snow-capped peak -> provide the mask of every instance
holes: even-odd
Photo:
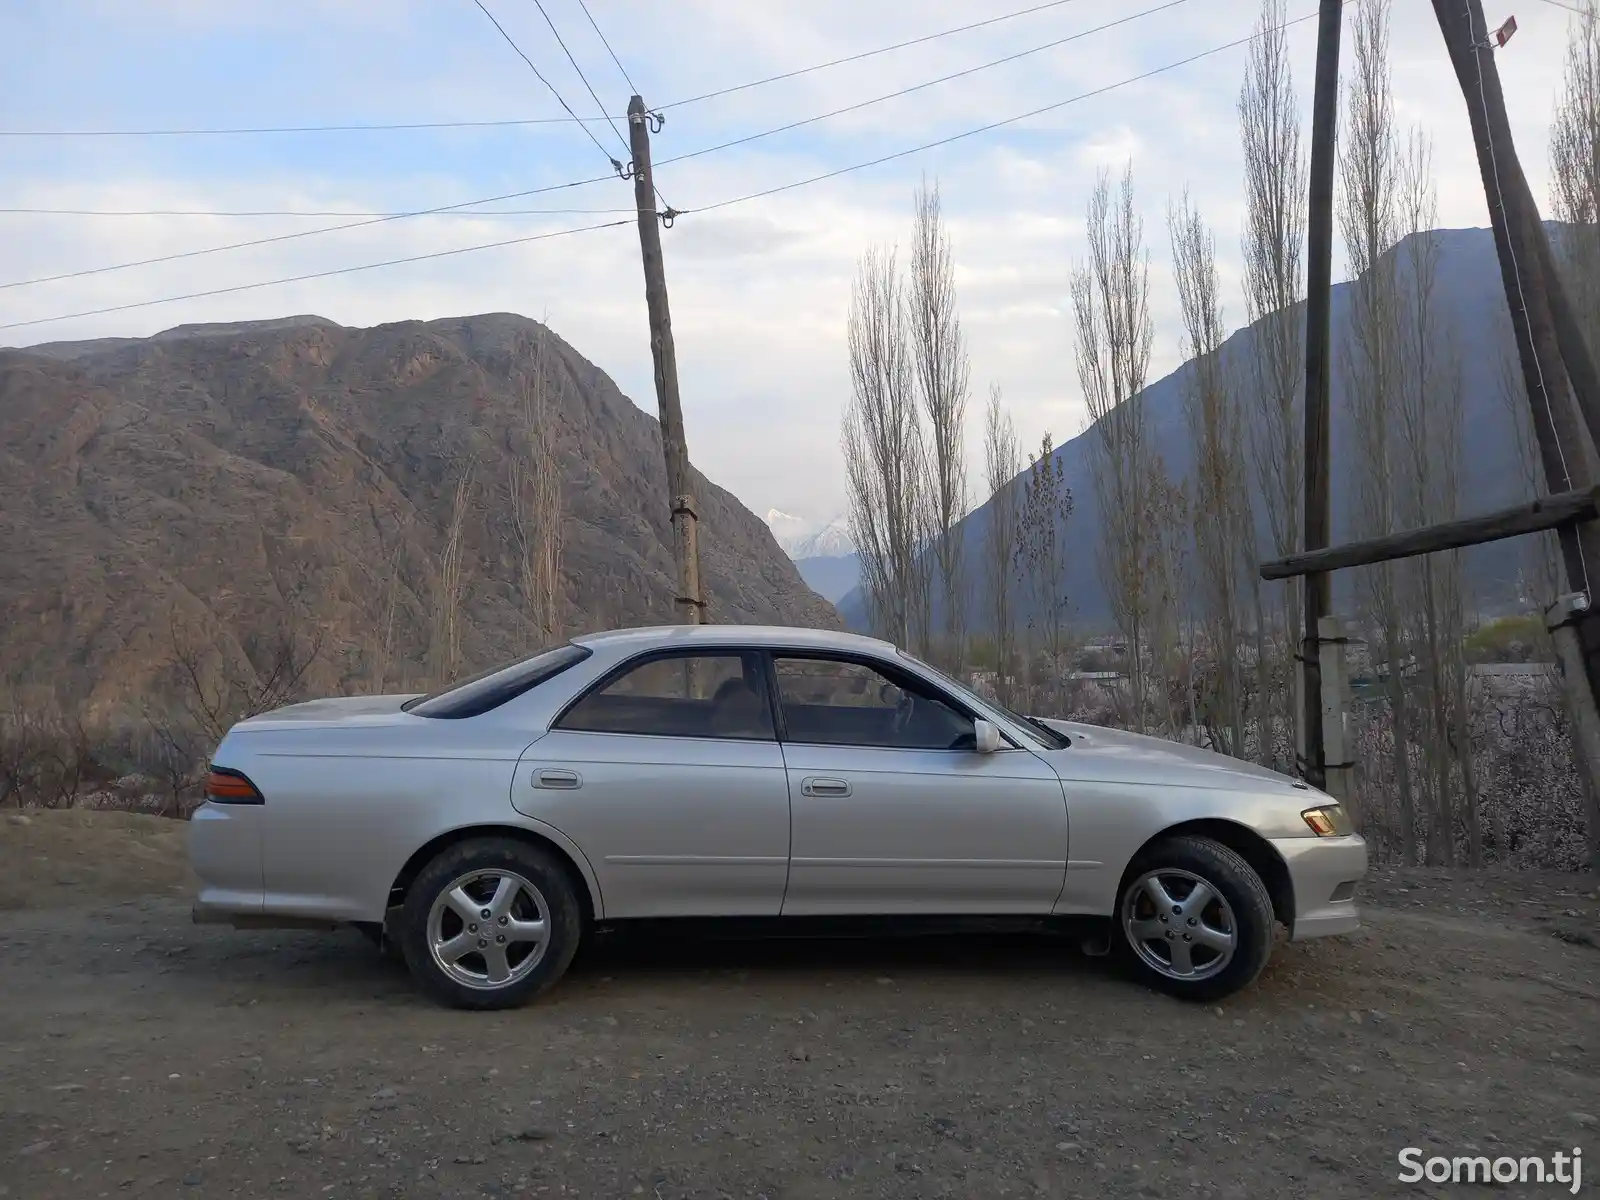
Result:
[[[773,508],[768,511],[766,520],[781,548],[794,560],[816,557],[844,555],[854,552],[849,536],[847,517],[839,516],[825,523],[820,523]]]
[[[807,539],[805,543],[797,548],[796,558],[829,557],[851,554],[855,549],[850,534],[848,516],[841,515],[828,522]]]

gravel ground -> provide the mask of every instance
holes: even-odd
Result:
[[[190,924],[171,830],[118,828],[116,814],[42,814],[28,826],[0,825],[0,1197],[39,1200],[98,1197],[706,1197],[1291,1196],[1454,1195],[1485,1189],[1396,1182],[1401,1147],[1432,1154],[1545,1155],[1582,1146],[1600,1188],[1600,894],[1592,877],[1382,871],[1371,879],[1367,929],[1350,938],[1281,946],[1257,986],[1219,1007],[1188,1006],[1145,991],[1054,939],[1011,937],[760,943],[618,938],[589,950],[547,1000],[519,1012],[473,1015],[432,1008],[356,934],[247,933]],[[138,855],[116,857],[117,837],[140,837]],[[1567,1195],[1568,1186],[1543,1185],[1526,1194]]]

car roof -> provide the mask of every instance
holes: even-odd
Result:
[[[889,642],[843,631],[795,627],[755,625],[665,625],[595,632],[574,637],[572,641],[579,645],[597,649],[640,649],[686,645],[750,645],[874,652],[880,654],[895,654],[895,647]]]

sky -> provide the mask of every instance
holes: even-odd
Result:
[[[983,28],[691,104],[678,101],[1030,7],[1034,0],[587,0],[589,12],[642,96],[666,117],[653,145],[659,191],[682,215],[662,235],[689,448],[694,464],[760,514],[773,507],[821,522],[845,509],[838,424],[849,393],[845,333],[852,276],[864,250],[908,240],[914,191],[924,177],[940,185],[972,367],[969,475],[981,493],[981,415],[991,384],[999,387],[1026,446],[1075,436],[1086,422],[1073,364],[1067,286],[1096,172],[1131,162],[1151,260],[1156,333],[1151,379],[1177,366],[1181,336],[1165,220],[1167,203],[1187,190],[1215,229],[1228,326],[1240,324],[1241,161],[1235,108],[1247,51],[1237,46],[1131,83],[1125,81],[1250,35],[1260,0],[1065,0]],[[0,81],[0,210],[400,213],[549,188],[490,207],[584,211],[418,216],[67,279],[42,278],[360,222],[362,217],[42,215],[0,211],[0,345],[154,333],[180,324],[314,313],[350,326],[508,310],[543,320],[652,413],[656,404],[631,184],[612,174],[627,124],[578,126],[473,0],[10,0],[0,7],[0,42],[13,50]],[[1397,119],[1432,136],[1442,225],[1488,224],[1466,113],[1428,3],[1394,0],[1391,50]],[[482,2],[578,115],[621,114],[633,89],[574,0],[523,0]],[[1537,197],[1548,195],[1548,131],[1572,14],[1549,0],[1488,0],[1490,25],[1514,14],[1521,28],[1498,58],[1517,146]],[[525,126],[176,136],[17,136],[23,131],[207,129],[502,120],[549,121]],[[1038,50],[1003,65],[676,164],[665,160],[859,103],[1020,52]],[[514,245],[168,303],[145,302],[507,241]],[[881,158],[1052,105],[1051,111],[920,152],[739,203],[711,206]],[[1298,100],[1309,113],[1315,19],[1288,31]],[[552,22],[601,101],[597,106],[552,33]],[[1288,18],[1313,17],[1317,0],[1288,0]],[[137,303],[124,311],[42,320]]]

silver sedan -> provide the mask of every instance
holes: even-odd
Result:
[[[246,927],[355,925],[403,957],[419,986],[442,1003],[492,1009],[525,1002],[561,978],[581,941],[599,926],[667,918],[749,918],[782,930],[887,916],[913,921],[976,917],[1088,920],[1137,977],[1185,999],[1212,1000],[1249,984],[1267,962],[1278,923],[1296,940],[1357,929],[1356,888],[1367,867],[1366,846],[1334,799],[1266,769],[1167,741],[1012,713],[885,642],[840,633],[766,627],[672,626],[591,635],[428,695],[325,699],[290,706],[238,723],[216,749],[204,803],[190,823],[189,857],[202,883],[194,918]]]

